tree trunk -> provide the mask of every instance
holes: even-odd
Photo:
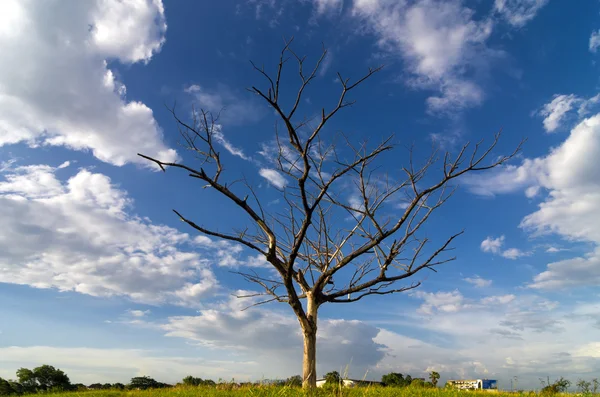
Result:
[[[311,295],[307,296],[307,309],[306,313],[307,317],[307,324],[303,324],[302,328],[303,332],[304,347],[303,354],[303,388],[308,389],[315,388],[317,376],[316,367],[316,352],[317,330],[317,310],[318,306],[315,302]]]
[[[303,388],[307,389],[316,387],[316,378],[317,380],[316,371],[316,332],[308,332],[304,331],[303,335],[304,339],[303,366]]]

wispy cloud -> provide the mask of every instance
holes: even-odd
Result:
[[[494,7],[496,12],[497,12],[511,25],[515,27],[522,27],[534,18],[539,11],[548,3],[548,0],[495,0]]]
[[[479,276],[473,276],[475,277],[465,278],[464,280],[469,283],[479,288],[483,288],[491,286],[492,282],[492,280],[490,280],[484,279]]]
[[[596,53],[598,49],[600,46],[600,30],[598,31],[593,31],[589,39],[589,49],[592,53]]]
[[[272,185],[280,189],[285,188],[288,182],[281,173],[274,169],[268,168],[263,168],[258,172],[264,178]]]
[[[227,86],[219,83],[214,89],[207,89],[197,84],[193,84],[186,87],[184,91],[192,96],[194,104],[197,108],[200,108],[219,116],[219,122],[224,125],[238,125],[252,123],[259,121],[266,113],[264,108],[252,98],[244,95],[244,93],[239,93]]]

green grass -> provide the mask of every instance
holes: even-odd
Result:
[[[329,389],[318,389],[314,392],[310,393],[297,388],[271,386],[243,387],[235,389],[225,386],[220,388],[208,387],[179,387],[163,389],[155,389],[143,391],[126,391],[110,390],[75,392],[53,394],[52,397],[199,397],[203,396],[212,397],[229,396],[286,397],[305,396],[328,397],[341,396],[345,397],[372,396],[390,397],[394,396],[405,397],[512,397],[518,396],[523,397],[535,397],[537,393],[529,392],[520,394],[503,392],[487,392],[464,391],[441,389],[404,388],[382,387],[378,386],[359,388]]]

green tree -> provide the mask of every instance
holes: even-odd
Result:
[[[35,368],[33,371],[39,384],[47,390],[61,390],[66,391],[71,389],[71,383],[69,378],[65,372],[59,369],[49,365],[45,365]]]
[[[407,386],[411,385],[412,381],[412,379],[411,375],[406,375],[405,380],[405,385]]]
[[[328,373],[325,375],[326,384],[332,384],[337,385],[341,382],[341,378],[340,374],[337,371],[333,371]]]
[[[194,377],[190,375],[191,376],[186,376],[182,381],[184,385],[189,386],[197,386],[202,385],[204,381],[200,378],[198,377]]]
[[[302,385],[302,376],[298,375],[295,375],[290,377],[285,381],[285,385],[292,387],[301,387]]]
[[[405,380],[402,373],[392,373],[394,372],[387,374],[382,376],[381,381],[385,386],[405,386]]]
[[[143,376],[141,377],[136,377],[132,378],[130,383],[128,387],[131,389],[136,389],[145,390],[151,388],[160,388],[168,385],[158,382],[152,378],[147,376]]]
[[[438,372],[434,371],[433,371],[429,374],[429,378],[431,382],[434,387],[437,387],[438,380],[440,379],[440,375]]]
[[[592,391],[595,395],[598,392],[600,383],[597,378],[593,378],[595,379],[592,379]]]
[[[410,384],[411,387],[422,388],[424,387],[425,382],[421,379],[415,378],[417,379],[413,379]]]
[[[93,383],[95,384],[91,384],[87,387],[90,389],[97,390],[101,390],[102,388],[102,384],[98,383]]]
[[[8,382],[17,395],[21,395],[25,393],[25,391],[23,387],[20,383],[15,381],[9,380]]]
[[[23,393],[34,393],[37,391],[38,385],[32,370],[25,368],[19,368],[16,372],[18,382],[22,387]]]
[[[112,386],[112,388],[119,390],[123,390],[125,389],[125,385],[121,383],[114,383]]]
[[[14,390],[12,386],[7,380],[0,378],[0,396],[7,396],[14,395],[18,394],[16,390]]]

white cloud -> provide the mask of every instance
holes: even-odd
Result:
[[[592,327],[597,319],[598,307],[592,302],[563,307],[534,295],[508,295],[483,298],[479,304],[474,304],[457,311],[438,312],[433,316],[408,315],[401,324],[416,325],[423,330],[418,333],[429,341],[436,341],[433,347],[421,341],[404,341],[402,347],[395,348],[391,340],[401,342],[401,335],[383,343],[400,354],[408,344],[414,349],[406,349],[410,364],[403,364],[405,372],[412,363],[412,371],[428,367],[441,369],[444,375],[450,377],[485,377],[497,379],[505,386],[515,373],[519,373],[519,384],[523,387],[537,388],[539,374],[547,374],[552,377],[565,376],[573,378],[589,377],[600,369],[600,362],[593,359],[593,351],[582,350],[597,340],[597,330]],[[393,365],[394,357],[390,356],[389,360],[384,360],[379,364]],[[382,343],[380,337],[389,336],[382,331],[376,340]]]
[[[45,2],[41,4],[32,2],[7,0],[0,3],[0,51],[6,57],[0,66],[0,146],[22,142],[31,146],[44,145],[64,146],[76,150],[90,150],[98,159],[116,165],[132,162],[149,164],[135,154],[141,152],[170,162],[177,158],[176,152],[164,144],[161,130],[154,119],[152,110],[140,102],[126,100],[124,86],[107,66],[107,60],[117,60],[123,63],[147,62],[161,48],[166,28],[163,5],[160,0],[127,2],[113,0],[77,2]]]
[[[484,279],[479,276],[473,276],[475,277],[465,278],[464,280],[469,283],[479,288],[483,288],[491,286],[492,282],[492,280],[490,280]]]
[[[544,128],[548,132],[553,132],[559,128],[561,122],[565,116],[575,105],[579,103],[579,99],[575,95],[571,94],[572,95],[555,95],[552,101],[544,106],[540,112],[541,115],[545,117],[543,121]]]
[[[264,371],[269,370],[268,376],[282,376],[282,368],[289,374],[299,373],[301,369],[302,339],[298,322],[292,315],[280,313],[271,309],[272,306],[241,310],[259,299],[241,299],[233,297],[214,308],[200,310],[198,315],[170,317],[167,323],[161,326],[165,331],[167,336],[184,338],[203,346],[212,348],[224,353],[231,352],[241,358],[247,357],[260,363]],[[319,323],[317,352],[320,371],[344,367],[350,363],[350,373],[362,377],[368,368],[377,364],[384,356],[383,346],[373,341],[380,330],[361,321],[321,319]],[[245,294],[251,291],[238,291],[238,294]]]
[[[417,291],[412,295],[425,301],[419,308],[418,312],[429,315],[431,315],[435,312],[457,312],[463,308],[466,307],[464,298],[460,291],[456,290],[455,291],[447,292],[430,293],[422,291]]]
[[[490,59],[495,54],[486,48],[485,44],[492,31],[492,20],[474,20],[474,11],[466,7],[459,1],[420,0],[413,3],[372,0],[354,0],[352,14],[367,21],[368,28],[375,32],[379,37],[380,47],[399,51],[407,63],[408,70],[412,75],[408,85],[419,88],[438,90],[441,95],[434,95],[427,100],[431,110],[436,112],[464,108],[480,104],[484,97],[483,90],[473,81],[469,80],[467,72],[480,66],[483,58]]]
[[[505,236],[501,236],[497,238],[488,237],[481,243],[480,247],[483,252],[487,252],[500,255],[508,259],[516,259],[523,256],[528,256],[532,253],[522,251],[516,248],[509,248],[505,250],[502,250],[505,240]]]
[[[133,203],[125,192],[116,188],[107,176],[82,169],[66,181],[59,180],[56,176],[57,169],[49,166],[35,165],[4,170],[5,181],[0,181],[0,223],[4,226],[0,232],[0,282],[22,284],[40,288],[56,288],[62,291],[74,291],[95,296],[125,296],[136,302],[155,304],[169,303],[196,307],[202,298],[217,291],[218,283],[207,262],[196,253],[184,250],[183,245],[190,242],[189,236],[167,226],[153,224],[149,221],[127,213]]]
[[[548,3],[548,0],[495,0],[494,7],[495,9],[507,22],[515,27],[522,27],[536,16],[540,9]]]
[[[199,235],[194,238],[194,243],[200,248],[204,250],[205,255],[210,258],[213,263],[223,267],[238,268],[242,267],[259,268],[266,268],[271,269],[272,265],[268,263],[264,255],[260,254],[252,256],[243,257],[245,253],[242,245],[225,240],[215,240],[203,235]]]
[[[531,188],[529,198],[534,192],[539,194],[540,185],[538,176],[544,172],[545,163],[539,159],[525,159],[520,166],[510,165],[499,167],[486,173],[486,175],[465,175],[463,182],[472,193],[483,196],[493,196],[497,194],[513,193],[514,192]]]
[[[505,250],[500,254],[505,258],[510,259],[517,259],[524,256],[528,256],[532,254],[525,252],[524,252],[516,248],[510,248]]]
[[[591,35],[589,41],[589,50],[594,53],[596,53],[598,48],[600,47],[600,30],[598,31],[593,31]]]
[[[480,302],[484,305],[503,305],[507,304],[511,302],[516,299],[515,295],[509,294],[508,295],[492,296],[483,298]]]
[[[288,183],[286,179],[276,170],[268,168],[263,168],[258,172],[263,178],[267,179],[269,183],[278,188],[283,189]]]
[[[482,251],[484,252],[499,253],[505,239],[505,236],[501,236],[497,238],[488,237],[483,241],[482,242],[480,246]]]
[[[544,117],[543,124],[546,131],[550,133],[553,132],[562,127],[566,120],[572,119],[574,117],[569,117],[569,113],[577,107],[577,116],[576,120],[586,116],[590,113],[592,107],[600,102],[600,94],[587,99],[579,97],[573,94],[554,95],[552,101],[544,105],[538,114]]]
[[[493,193],[514,191],[532,186],[541,186],[547,193],[536,211],[524,217],[519,226],[537,236],[548,234],[556,234],[568,240],[590,242],[596,246],[600,245],[600,171],[596,161],[600,156],[600,113],[583,120],[571,130],[566,140],[543,157],[524,160],[521,166],[505,167],[489,174],[485,179],[471,179],[469,182],[471,191]],[[598,277],[594,267],[597,260],[597,251],[593,251],[587,256],[549,264],[547,270],[537,276],[531,286],[537,288],[546,288],[550,289],[566,286],[587,285]],[[513,175],[524,175],[520,180]],[[566,270],[572,267],[572,273]]]
[[[554,290],[572,287],[596,286],[600,284],[600,250],[599,248],[585,257],[580,257],[572,258],[556,262],[549,263],[546,270],[536,275],[529,287],[536,289],[549,290]]]
[[[600,113],[583,121],[574,128],[565,142],[550,153],[543,161],[545,166],[543,174],[537,176],[543,186],[547,188],[550,192],[546,200],[540,205],[538,210],[524,218],[521,224],[526,229],[539,233],[553,232],[574,239],[594,242],[600,245],[600,230],[597,226],[600,219],[600,191],[598,187],[600,183],[600,172],[596,164],[600,151]]]
[[[128,312],[130,316],[137,318],[145,317],[146,316],[152,312],[149,310],[135,310],[131,309],[126,312]]]
[[[251,158],[246,155],[242,149],[233,145],[230,141],[226,139],[222,131],[221,125],[217,125],[213,131],[213,137],[215,141],[222,145],[227,151],[233,155],[241,158],[245,160],[251,160]]]
[[[316,9],[317,14],[320,15],[335,11],[340,12],[342,8],[343,4],[343,0],[313,0],[313,4]]]

